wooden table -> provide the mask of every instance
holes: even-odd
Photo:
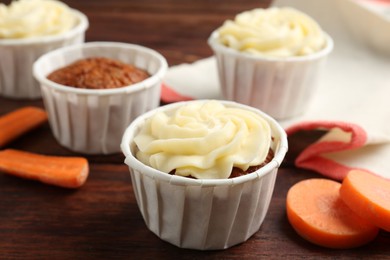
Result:
[[[90,176],[85,186],[78,190],[69,190],[0,174],[0,259],[29,258],[37,259],[124,258],[153,258],[192,259],[196,258],[251,259],[266,257],[270,259],[285,258],[289,259],[298,258],[362,258],[379,259],[390,258],[390,233],[383,232],[370,244],[360,248],[351,250],[332,250],[313,245],[299,237],[288,223],[285,211],[285,200],[288,189],[297,181],[312,177],[319,177],[317,173],[295,168],[293,162],[298,153],[309,143],[317,139],[320,133],[308,133],[302,132],[290,137],[289,141],[290,149],[285,160],[280,169],[269,211],[260,230],[245,243],[226,250],[218,251],[200,251],[181,249],[162,241],[146,228],[136,203],[127,166],[123,162],[123,154],[103,156],[87,156],[90,164]],[[225,20],[244,10],[269,6],[269,0],[217,1],[206,1],[173,0],[153,1],[103,0],[85,1],[67,0],[70,6],[83,12],[89,17],[90,27],[86,36],[86,41],[116,41],[140,44],[155,49],[166,57],[170,65],[193,61],[210,56],[212,53],[206,42],[209,34]],[[50,155],[76,155],[57,144],[47,123],[44,126],[29,133],[7,146],[13,148]],[[31,105],[43,107],[42,100],[15,100],[0,98],[0,114],[4,114],[20,107]]]

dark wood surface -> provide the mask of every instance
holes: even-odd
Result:
[[[313,245],[299,237],[288,223],[285,211],[285,200],[288,189],[299,180],[320,176],[313,172],[295,168],[293,162],[300,150],[320,136],[318,132],[301,132],[289,138],[290,149],[279,171],[275,188],[269,211],[261,228],[254,236],[244,243],[226,250],[216,251],[201,251],[181,249],[162,241],[146,228],[135,200],[127,167],[123,163],[123,155],[119,154],[103,156],[87,156],[90,164],[90,176],[85,186],[77,190],[69,190],[17,178],[0,173],[0,259],[58,259],[111,258],[194,259],[198,258],[221,259],[255,259],[260,258],[275,259],[284,258],[291,259],[304,258],[317,259],[322,258],[381,259],[390,258],[390,234],[382,231],[372,243],[357,249],[343,250],[332,250]],[[86,37],[86,41],[116,41],[140,44],[157,50],[167,58],[169,65],[195,61],[213,54],[205,41],[210,33],[226,19],[241,11],[269,5],[269,0],[219,1],[168,0],[158,1],[105,0],[83,1],[70,0],[64,2],[86,14],[91,22]],[[44,126],[29,133],[8,145],[8,147],[50,155],[76,155],[57,144],[48,125]],[[24,101],[0,98],[0,115],[27,105],[43,107],[42,100]]]

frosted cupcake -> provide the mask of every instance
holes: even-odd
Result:
[[[41,97],[39,85],[32,76],[32,65],[37,58],[48,51],[64,46],[84,42],[85,32],[88,27],[88,20],[86,16],[80,12],[70,8],[65,4],[61,2],[53,0],[21,0],[14,1],[8,6],[0,3],[0,57],[0,73],[2,76],[0,80],[0,95],[12,98],[37,98]]]
[[[278,168],[287,152],[287,140],[284,130],[271,118],[262,112],[251,107],[228,101],[199,100],[172,104],[158,108],[139,117],[126,129],[121,146],[126,157],[125,163],[129,166],[133,187],[139,208],[148,228],[162,239],[180,247],[204,250],[215,249],[224,249],[243,242],[258,231],[266,215],[271,198]],[[245,173],[237,177],[230,176],[236,167]],[[252,172],[248,171],[250,167],[262,165]]]
[[[87,154],[108,154],[120,152],[120,145],[123,133],[126,128],[134,118],[146,112],[159,106],[161,82],[167,70],[167,63],[164,57],[154,50],[138,45],[114,42],[89,42],[56,49],[42,56],[34,63],[33,72],[40,85],[45,108],[48,113],[50,126],[54,136],[59,143],[70,150]],[[117,81],[126,85],[122,86],[116,85]],[[130,75],[132,71],[137,76]],[[76,80],[75,76],[82,76]],[[80,85],[73,85],[73,83],[80,83]],[[130,81],[137,77],[136,81]]]
[[[267,9],[256,9],[238,14],[234,20],[228,20],[219,28],[212,33],[208,41],[217,59],[220,83],[224,98],[253,106],[262,110],[277,119],[285,119],[302,114],[309,105],[309,101],[315,90],[319,71],[327,56],[333,48],[333,43],[331,39],[312,18],[294,8],[278,8],[274,7]]]

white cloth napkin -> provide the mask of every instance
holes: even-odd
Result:
[[[289,6],[294,7],[306,13],[315,19],[326,32],[334,39],[335,47],[327,62],[322,74],[319,86],[311,105],[304,115],[280,122],[285,128],[288,134],[301,130],[325,129],[329,132],[317,142],[311,145],[300,154],[296,161],[296,166],[314,170],[333,179],[342,180],[351,169],[362,169],[390,179],[390,56],[373,48],[369,41],[355,35],[351,30],[351,19],[355,19],[357,27],[370,23],[372,12],[367,9],[358,9],[359,16],[354,16],[357,9],[350,8],[353,0],[279,0],[272,4],[276,6]],[[182,64],[169,69],[163,90],[162,98],[171,101],[193,98],[197,99],[206,98],[221,99],[215,59],[211,57],[189,64]],[[174,95],[166,95],[168,91],[173,91]],[[367,37],[377,37],[368,34]],[[371,40],[380,41],[376,38]]]

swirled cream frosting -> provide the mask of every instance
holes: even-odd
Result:
[[[136,156],[141,162],[154,168],[167,173],[174,171],[176,175],[185,176],[190,176],[200,179],[220,179],[229,178],[234,166],[246,171],[251,166],[259,165],[266,159],[271,143],[271,128],[267,121],[254,112],[238,108],[225,106],[220,101],[203,101],[191,102],[181,107],[172,113],[159,112],[145,122],[144,126],[134,139],[138,149]]]
[[[256,9],[244,12],[237,15],[234,20],[228,20],[218,29],[220,42],[224,45],[242,52],[264,56],[281,57],[302,56],[317,52],[325,47],[326,43],[324,33],[318,24],[309,16],[295,9],[287,7],[283,8],[272,7],[268,9]]]
[[[77,22],[77,20],[71,9],[65,4],[61,2],[53,0],[21,0],[17,1],[14,1],[9,5],[0,4],[0,39],[10,39],[27,38],[45,36],[61,34],[73,28]]]

